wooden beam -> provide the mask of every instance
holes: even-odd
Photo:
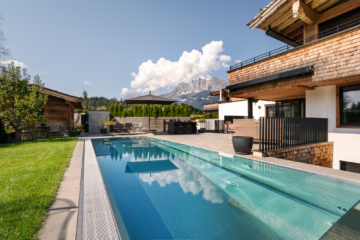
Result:
[[[285,13],[292,5],[296,0],[291,0],[285,3],[278,9],[266,19],[260,24],[258,28],[265,29],[267,29],[268,25],[272,25],[270,24],[275,21],[278,17]]]
[[[280,33],[284,35],[287,35],[297,29],[303,26],[304,25],[304,21],[303,23],[300,19],[299,21],[289,26],[281,32]]]
[[[333,8],[319,15],[318,23],[321,23],[336,17],[341,15],[354,9],[360,7],[360,1],[358,0],[350,0]]]
[[[293,16],[291,17],[285,21],[276,28],[274,30],[278,32],[279,32],[292,25],[299,19],[299,17],[295,18]],[[302,22],[301,26],[303,24]]]
[[[317,8],[316,9],[317,12],[321,12],[327,9],[335,4],[341,0],[329,0],[328,2]]]
[[[296,30],[292,32],[287,35],[289,38],[294,39],[298,36],[302,34],[303,34],[304,31],[303,28],[300,28],[296,29]]]
[[[296,85],[291,87],[296,88],[298,88],[306,90],[315,90],[315,88],[313,87],[308,86],[304,85]]]
[[[294,20],[295,19],[299,17],[303,22],[304,22],[310,25],[312,25],[316,23],[318,18],[318,14],[313,8],[308,5],[302,0],[297,0],[293,3],[292,7]]]

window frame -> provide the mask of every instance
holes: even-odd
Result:
[[[341,84],[336,86],[336,128],[345,128],[360,129],[360,123],[359,125],[349,124],[343,124],[342,119],[343,115],[342,110],[342,103],[343,95],[342,88],[344,87],[348,87],[353,86],[360,85],[360,81],[356,82],[344,84]]]

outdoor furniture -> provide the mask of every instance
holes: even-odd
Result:
[[[125,123],[125,127],[124,128],[127,133],[132,133],[130,132],[134,130],[133,127],[132,123]]]
[[[39,131],[37,135],[38,135],[38,140],[41,137],[42,137],[46,138],[47,136],[47,135],[49,128],[51,132],[51,126],[45,126],[39,125],[35,127],[38,129],[39,129]],[[42,134],[44,136],[41,136]],[[49,135],[50,137],[50,132]]]
[[[253,146],[253,137],[241,136],[234,136],[232,137],[233,147],[236,153],[246,154],[250,154]]]
[[[171,134],[181,134],[188,133],[186,134],[192,133],[196,133],[196,123],[194,122],[168,122],[168,133]]]
[[[141,124],[140,122],[138,127],[133,127],[135,133],[136,128],[137,129],[139,129],[140,134],[142,131],[142,122]]]
[[[116,135],[117,132],[118,133],[124,133],[126,132],[123,124],[116,122],[114,127],[113,129]]]
[[[49,138],[54,137],[59,137],[59,123],[51,123],[50,125]]]
[[[233,123],[229,123],[228,126],[228,132],[232,135],[236,134],[235,133],[235,129]]]

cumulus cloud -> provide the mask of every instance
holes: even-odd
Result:
[[[122,90],[121,94],[124,95],[124,94],[132,92],[132,90],[127,88],[122,88]]]
[[[24,68],[28,66],[26,65],[22,62],[21,62],[14,60],[8,60],[4,61],[1,61],[2,64],[9,65],[12,61],[16,67],[19,67]]]
[[[86,81],[83,82],[83,84],[87,85],[91,85],[92,83],[86,80]]]
[[[131,83],[131,88],[136,89],[137,92],[146,92],[150,90],[153,91],[159,88],[164,87],[175,86],[182,82],[189,82],[192,80],[199,78],[207,78],[210,72],[230,67],[227,63],[231,61],[231,57],[226,55],[220,55],[224,50],[222,41],[212,41],[212,42],[202,47],[202,52],[194,49],[190,52],[185,51],[179,59],[178,61],[174,62],[161,58],[155,63],[150,60],[141,64],[138,73],[132,73],[134,79]]]
[[[237,63],[241,63],[241,60],[235,60],[236,65]]]
[[[171,171],[156,173],[152,173],[151,176],[148,174],[139,174],[140,179],[150,185],[154,182],[157,182],[161,188],[172,183],[178,183],[186,195],[186,193],[190,192],[194,195],[202,194],[204,199],[213,203],[223,203],[223,197],[222,192],[218,189],[214,183],[213,183],[203,175],[185,163],[178,161],[172,161],[179,169]]]

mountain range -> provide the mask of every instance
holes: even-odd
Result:
[[[209,103],[217,102],[220,99],[217,97],[210,96],[211,92],[219,90],[224,88],[229,84],[225,81],[214,76],[209,79],[204,79],[200,78],[192,81],[188,83],[183,82],[178,84],[178,85],[175,89],[168,93],[160,95],[160,96],[172,99],[177,100],[182,103],[186,104],[186,103],[200,109],[203,109],[203,105]],[[124,100],[126,99],[140,96],[140,93],[133,92],[135,93],[130,93],[125,96]],[[159,95],[154,92],[153,95]]]

